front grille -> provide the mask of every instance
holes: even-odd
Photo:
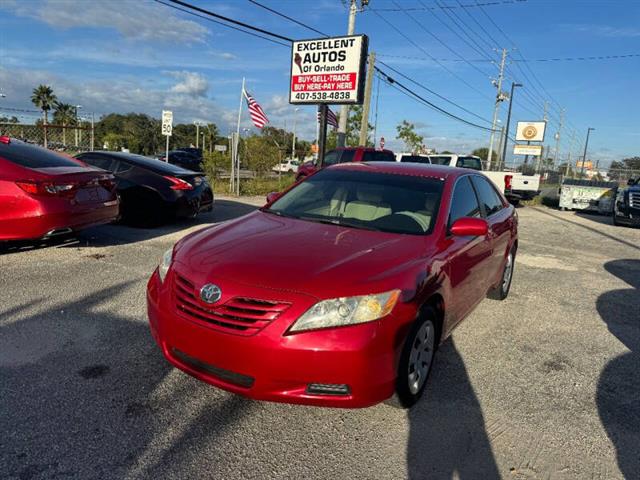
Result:
[[[630,192],[629,195],[629,206],[631,207],[640,208],[640,192]]]
[[[232,384],[246,388],[249,388],[253,386],[255,380],[253,377],[241,374],[217,367],[190,356],[183,352],[175,348],[172,348],[173,355],[185,364],[194,369],[210,375]]]
[[[189,319],[205,323],[213,328],[230,333],[247,336],[254,335],[282,314],[291,305],[285,302],[239,297],[232,298],[223,304],[209,305],[201,301],[195,285],[184,277],[176,274],[174,284],[176,307],[179,314]]]

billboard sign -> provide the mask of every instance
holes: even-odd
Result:
[[[535,121],[531,122],[517,122],[516,141],[523,141],[540,142],[544,141],[544,138],[546,126],[546,121]]]
[[[296,41],[292,43],[290,79],[290,90],[289,103],[294,104],[361,104],[363,100],[365,72],[364,71],[368,46],[368,38],[365,34],[348,36]]]
[[[531,145],[515,144],[513,152],[516,155],[523,155],[540,156],[542,153],[542,145]]]

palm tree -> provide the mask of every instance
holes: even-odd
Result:
[[[51,87],[46,85],[41,84],[33,90],[33,93],[31,99],[33,104],[39,108],[40,108],[43,113],[44,146],[47,147],[47,134],[48,112],[56,103],[57,99]]]
[[[60,102],[56,102],[55,105],[54,119],[54,123],[59,123],[62,125],[63,145],[66,146],[66,126],[74,123],[76,119],[75,112],[75,107],[71,104]]]

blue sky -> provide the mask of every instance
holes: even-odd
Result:
[[[622,59],[542,62],[533,60],[609,55],[640,54],[640,0],[606,0],[370,0],[370,7],[356,17],[356,33],[366,33],[379,59],[484,119],[491,119],[495,92],[489,77],[497,75],[497,67],[486,59],[499,60],[491,46],[513,49],[507,75],[507,87],[514,78],[526,85],[515,94],[513,120],[541,120],[544,100],[550,101],[547,141],[553,148],[561,108],[566,109],[566,122],[561,136],[560,159],[581,154],[586,128],[595,127],[590,143],[591,157],[603,164],[627,156],[640,155],[640,57]],[[246,75],[248,89],[263,106],[273,125],[291,129],[295,112],[288,102],[289,49],[243,34],[149,0],[107,0],[100,2],[61,0],[3,0],[0,4],[0,88],[0,107],[32,109],[28,94],[39,83],[51,84],[61,101],[83,105],[83,111],[97,113],[140,111],[159,117],[163,108],[173,109],[176,121],[213,121],[227,134],[234,126],[242,77]],[[489,133],[459,123],[415,102],[382,82],[378,92],[377,137],[384,136],[389,147],[399,149],[394,127],[403,119],[415,123],[428,146],[464,153],[488,144]],[[267,5],[333,36],[346,33],[347,10],[342,0],[260,0]],[[191,0],[198,6],[295,38],[312,38],[318,35],[243,0],[223,1]],[[297,132],[311,141],[315,133],[314,107],[301,107],[297,114]],[[486,125],[484,121],[416,87],[425,98],[462,117]],[[500,119],[506,121],[506,104],[502,105]],[[411,40],[406,39],[385,22],[389,22]],[[478,8],[474,4],[498,3]]]

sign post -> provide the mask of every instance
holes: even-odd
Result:
[[[162,125],[161,129],[162,135],[166,135],[166,150],[165,161],[169,163],[169,138],[172,134],[172,127],[173,115],[172,111],[162,110]]]
[[[292,44],[291,59],[289,104],[318,104],[319,114],[318,158],[318,167],[322,166],[325,150],[327,122],[327,104],[362,104],[364,92],[365,68],[368,45],[368,38],[365,34],[295,41]]]

